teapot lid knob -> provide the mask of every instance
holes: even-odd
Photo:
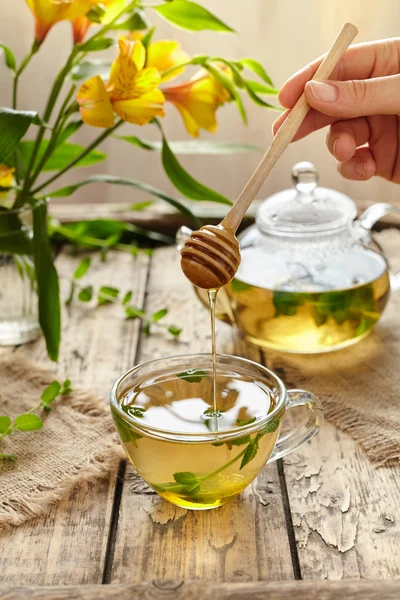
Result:
[[[319,177],[317,170],[314,164],[307,161],[303,161],[296,164],[292,169],[292,180],[298,192],[304,194],[311,194],[316,187],[318,183]]]

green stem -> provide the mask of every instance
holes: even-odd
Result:
[[[185,62],[178,65],[176,65],[172,67],[167,70],[162,74],[161,79],[164,80],[171,74],[177,70],[181,69],[182,68],[193,64],[192,60]]]
[[[233,464],[243,457],[246,451],[248,446],[246,446],[239,454],[216,470],[204,476],[197,479],[196,487],[202,485],[203,482],[213,477],[219,473],[226,469]],[[178,483],[174,486],[168,486],[164,491],[168,491],[185,487],[184,484],[178,484]],[[156,484],[155,487],[158,488]],[[158,486],[159,488],[163,486]]]
[[[37,47],[36,44],[33,44],[31,49],[20,65],[19,69],[15,72],[14,76],[12,98],[12,108],[16,111],[17,107],[18,89],[19,79],[21,75],[38,49],[38,45]],[[17,183],[18,185],[20,182],[20,170],[18,150],[14,151],[15,175]]]
[[[44,122],[48,122],[51,116],[54,107],[66,77],[72,67],[73,61],[77,52],[77,48],[74,47],[69,57],[65,66],[60,71],[54,83],[51,91],[49,97],[43,118]],[[30,180],[30,175],[36,159],[36,156],[45,133],[45,126],[42,125],[39,130],[27,169],[25,183],[23,189],[23,195],[27,194],[31,183]]]
[[[58,139],[63,127],[66,120],[68,119],[69,115],[66,111],[69,103],[76,89],[76,85],[73,84],[63,103],[56,121],[54,126],[53,133],[51,137],[47,148],[37,166],[30,180],[28,185],[32,186],[40,174],[43,167],[52,153],[57,144]]]
[[[34,196],[39,192],[72,168],[81,160],[95,148],[105,139],[119,127],[123,122],[121,119],[115,125],[107,129],[99,136],[84,150],[72,161],[63,169],[58,172],[52,177],[39,186],[34,190],[30,193]]]
[[[210,473],[203,477],[199,478],[199,481],[202,483],[207,480],[213,477],[233,464],[239,460],[244,455],[246,451],[248,446],[246,445],[244,449],[235,457],[216,470]]]

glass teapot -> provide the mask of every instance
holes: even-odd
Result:
[[[387,262],[379,246],[373,239],[370,231],[374,223],[390,211],[400,212],[390,204],[378,203],[370,206],[357,221],[357,208],[349,197],[330,189],[319,187],[317,170],[310,162],[302,162],[295,165],[292,171],[294,188],[277,193],[266,199],[257,210],[256,223],[240,234],[241,263],[234,279],[218,292],[216,312],[217,317],[239,328],[248,340],[262,347],[294,353],[317,353],[335,350],[355,343],[367,335],[379,320],[388,301],[390,288],[399,287],[399,276],[390,275]],[[179,249],[192,231],[183,226],[178,233],[177,244]],[[195,288],[200,300],[208,306],[207,291]]]

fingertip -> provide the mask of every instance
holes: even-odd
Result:
[[[353,158],[345,162],[338,163],[338,170],[341,175],[347,179],[358,181],[366,181],[370,179],[375,175],[376,171],[376,165],[375,161],[371,158],[366,158],[362,157],[358,158],[354,157]]]
[[[354,138],[348,133],[344,132],[334,138],[332,146],[332,153],[339,162],[344,162],[350,160],[354,156],[357,147]]]

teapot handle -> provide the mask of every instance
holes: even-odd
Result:
[[[360,217],[359,221],[362,226],[369,231],[372,229],[373,225],[388,213],[393,213],[400,218],[400,209],[388,203],[376,203],[366,209]],[[390,273],[391,283],[391,288],[393,291],[400,290],[400,272],[398,273]]]

